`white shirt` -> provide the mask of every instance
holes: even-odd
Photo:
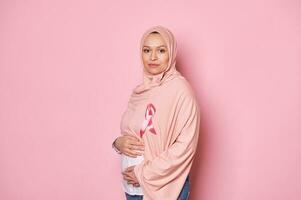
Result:
[[[142,155],[135,158],[127,156],[128,155],[121,154],[121,166],[122,172],[127,168],[131,166],[136,165],[140,163],[144,160],[144,156]],[[125,192],[131,195],[143,195],[143,193],[141,187],[135,187],[131,184],[128,184],[126,180],[123,179],[122,182],[123,188]]]

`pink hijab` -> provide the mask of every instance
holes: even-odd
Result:
[[[150,33],[155,31],[159,33],[163,38],[167,45],[168,50],[169,54],[169,61],[168,66],[165,71],[159,74],[155,75],[153,75],[147,72],[143,66],[143,63],[141,59],[141,61],[143,69],[143,83],[135,88],[134,91],[136,93],[141,93],[146,91],[152,88],[153,87],[161,85],[163,82],[168,81],[172,79],[176,76],[180,75],[176,68],[177,43],[171,31],[164,27],[160,26],[154,26],[146,31],[143,35],[140,44],[140,52],[142,52],[144,41],[146,38]]]
[[[145,145],[144,160],[139,164],[134,167],[134,172],[141,187],[144,195],[144,200],[176,200],[179,195],[191,168],[196,150],[198,141],[200,116],[199,109],[194,93],[189,83],[176,69],[176,52],[177,47],[175,39],[172,33],[167,29],[161,26],[155,26],[146,31],[141,39],[141,53],[144,40],[151,32],[156,31],[160,33],[166,42],[168,47],[170,58],[169,64],[166,70],[160,74],[154,76],[143,70],[143,83],[137,86],[133,91],[130,97],[127,108],[122,117],[121,124],[121,134],[131,134],[143,141]]]

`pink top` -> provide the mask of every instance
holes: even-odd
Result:
[[[142,53],[143,41],[150,32],[155,31],[159,32],[167,43],[170,59],[168,67],[165,71],[157,75],[150,75],[143,67],[143,83],[135,88],[129,99],[128,106],[122,117],[121,130],[122,135],[126,133],[131,134],[144,141],[145,147],[144,156],[144,160],[135,166],[134,171],[142,189],[145,200],[155,200],[159,199],[170,200],[176,200],[178,197],[191,168],[197,147],[198,141],[200,118],[200,113],[196,98],[190,85],[186,79],[175,69],[177,45],[173,35],[169,30],[161,26],[155,26],[146,31],[143,36],[141,42],[141,51]],[[137,129],[137,124],[141,124],[139,132]]]

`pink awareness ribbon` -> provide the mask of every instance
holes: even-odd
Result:
[[[148,130],[154,134],[156,135],[156,132],[153,125],[152,118],[154,115],[156,111],[156,110],[153,104],[150,103],[149,105],[148,103],[145,114],[145,118],[142,124],[142,128],[140,130],[140,137],[142,137],[144,133],[145,133],[147,129]]]

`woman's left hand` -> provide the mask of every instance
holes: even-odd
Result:
[[[131,184],[136,187],[139,187],[139,183],[136,176],[134,172],[134,167],[136,166],[131,166],[127,168],[126,167],[125,171],[122,172],[123,176],[123,179],[127,181],[129,185],[130,184]]]

